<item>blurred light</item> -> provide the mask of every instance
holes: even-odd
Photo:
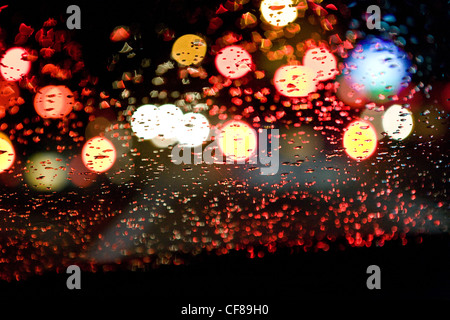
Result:
[[[157,122],[158,120],[157,129],[157,134],[160,138],[165,139],[177,139],[177,130],[179,129],[183,115],[183,113],[180,108],[172,104],[165,104],[158,107],[158,111]]]
[[[377,145],[376,131],[370,122],[365,121],[361,120],[356,120],[349,124],[345,131],[343,139],[343,145],[348,156],[356,160],[364,160],[368,158],[375,152]]]
[[[177,131],[177,139],[179,143],[184,146],[191,147],[202,145],[203,142],[207,140],[210,132],[210,125],[208,119],[204,115],[197,113],[190,112],[185,114],[184,115],[181,121],[180,126]]]
[[[308,96],[309,93],[316,91],[317,77],[317,72],[311,68],[307,66],[297,65],[286,65],[288,66],[283,66],[277,69],[274,75],[274,85],[279,94],[289,97],[303,97]]]
[[[249,125],[242,121],[232,120],[225,123],[221,130],[221,132],[217,138],[219,147],[224,155],[224,156],[228,157],[234,161],[242,161],[248,158],[256,152],[257,144],[257,138],[256,131]]]
[[[136,109],[132,116],[130,123],[132,131],[134,132],[137,137],[144,139],[151,139],[158,135],[158,107],[154,105],[146,104],[148,105],[143,105]]]
[[[172,49],[172,58],[180,64],[186,66],[200,63],[204,58],[206,54],[207,50],[207,46],[205,40],[198,36],[193,34],[189,34],[179,37],[174,43]]]
[[[19,47],[15,47],[7,50],[3,56],[0,62],[0,71],[4,79],[8,81],[17,81],[26,75],[27,75],[30,70],[31,66],[31,61],[25,60],[29,53],[24,49]]]
[[[78,187],[83,188],[87,187],[93,183],[96,180],[97,174],[87,169],[83,162],[82,158],[79,156],[74,156],[69,165],[69,178],[74,185]]]
[[[112,142],[107,139],[103,137],[98,136],[92,138],[87,141],[83,147],[82,152],[82,159],[85,166],[90,170],[94,172],[101,173],[106,171],[110,169],[114,163],[116,159],[116,150]]]
[[[30,157],[27,164],[27,169],[24,174],[26,183],[32,188],[38,191],[48,192],[53,191],[60,191],[65,187],[67,180],[66,164],[65,159],[62,158],[60,154],[52,152],[39,152]]]
[[[278,27],[283,27],[297,19],[298,13],[294,0],[263,0],[260,9],[262,16],[265,21],[271,25]]]
[[[252,58],[250,54],[244,49],[236,45],[232,45],[224,48],[219,51],[215,59],[215,64],[217,69],[219,73],[225,77],[232,79],[236,79],[242,77],[252,70]]]
[[[317,72],[317,80],[322,81],[329,80],[334,78],[338,72],[337,67],[337,61],[335,57],[328,49],[324,48],[314,48],[307,50],[303,59],[303,65],[311,68]]]
[[[367,98],[375,102],[385,102],[390,101],[389,97],[398,94],[401,88],[407,86],[410,80],[408,70],[410,63],[408,59],[407,54],[393,43],[376,38],[372,38],[361,43],[353,50],[350,58],[345,61],[350,75],[352,84],[358,84],[362,87]]]
[[[14,162],[15,158],[15,151],[11,141],[10,140],[5,134],[0,132],[0,173],[1,173],[7,170],[11,167]]]
[[[68,115],[72,111],[75,101],[72,91],[65,86],[58,86],[50,85],[43,88],[39,89],[35,96],[34,101],[34,105],[35,109],[39,116],[43,118],[62,118]]]
[[[382,123],[384,130],[388,135],[390,137],[396,140],[402,140],[409,136],[412,131],[413,127],[413,120],[411,111],[401,106],[396,104],[391,106],[385,111],[383,116]]]

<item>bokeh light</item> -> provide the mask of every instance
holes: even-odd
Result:
[[[252,70],[252,57],[246,50],[241,47],[234,45],[223,48],[219,51],[215,59],[215,64],[218,71],[221,74],[225,77],[232,79],[237,79],[242,77]]]
[[[322,47],[320,48],[312,48],[307,50],[303,58],[303,65],[309,67],[317,72],[317,77],[316,77],[318,81],[324,81],[332,79],[338,74],[337,63],[336,57],[327,49]]]
[[[35,96],[34,101],[34,105],[35,109],[39,116],[45,119],[46,118],[57,119],[66,117],[72,110],[75,103],[75,99],[73,94],[71,90],[65,86],[60,85],[60,86],[49,85],[38,90]]]
[[[298,13],[295,2],[294,0],[263,0],[261,3],[260,9],[263,19],[272,26],[281,27],[285,26],[292,22],[296,20]]]
[[[349,124],[346,129],[343,138],[343,145],[348,156],[356,160],[364,160],[368,158],[375,152],[377,145],[377,137],[376,131],[370,122],[365,121],[361,120],[356,120]]]
[[[164,140],[172,140],[177,138],[177,131],[180,127],[183,116],[183,113],[180,108],[172,104],[165,104],[158,107],[157,126],[157,133],[158,137]]]
[[[10,140],[4,133],[0,132],[0,173],[1,173],[7,170],[13,165],[15,158],[15,151],[11,141]]]
[[[289,97],[303,97],[308,96],[308,94],[317,91],[317,71],[307,66],[295,65],[289,65],[287,66],[282,66],[275,72],[273,81],[276,89],[280,94]]]
[[[114,163],[116,159],[116,150],[112,142],[104,137],[97,136],[99,137],[94,137],[88,140],[83,147],[82,152],[82,159],[85,166],[90,170],[94,172],[100,173],[105,172],[111,168]]]
[[[208,119],[203,115],[199,113],[191,112],[184,114],[179,127],[177,131],[177,139],[179,144],[183,146],[191,147],[200,146],[203,142],[207,140],[210,132],[210,125]]]
[[[130,123],[133,131],[137,137],[144,139],[151,139],[158,135],[158,120],[159,122],[158,113],[159,115],[158,107],[154,105],[146,104],[148,105],[143,105],[136,109],[132,116]]]
[[[205,56],[207,51],[207,47],[206,43],[204,39],[196,35],[192,34],[188,34],[180,37],[174,42],[172,49],[171,57],[181,65],[188,66],[199,63],[203,60]]]
[[[234,161],[243,161],[251,157],[256,152],[257,144],[257,138],[256,131],[248,124],[242,121],[232,120],[224,124],[218,137],[217,137],[219,146],[223,154]]]
[[[34,154],[28,159],[25,174],[25,181],[29,187],[37,191],[44,192],[59,192],[65,188],[67,181],[67,166],[66,161],[62,155],[55,152],[39,152]]]
[[[358,44],[352,52],[350,58],[346,60],[347,70],[343,73],[349,73],[351,78],[350,82],[353,84],[358,84],[362,87],[367,98],[377,103],[388,102],[400,91],[402,87],[407,87],[410,80],[409,70],[410,62],[406,53],[392,42],[373,37]]]
[[[413,119],[411,111],[399,105],[395,104],[390,107],[385,111],[383,116],[382,123],[384,130],[390,138],[397,140],[402,140],[409,136],[413,129]]]
[[[0,71],[4,79],[8,81],[17,81],[21,79],[28,74],[31,68],[31,61],[27,60],[28,52],[24,49],[19,47],[15,47],[7,50],[3,56],[0,61]]]

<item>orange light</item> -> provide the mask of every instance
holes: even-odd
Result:
[[[35,96],[34,102],[34,106],[37,113],[43,118],[62,118],[66,116],[71,112],[75,102],[74,96],[71,90],[64,86],[57,86],[51,85],[43,88],[38,91]]]
[[[227,122],[222,129],[221,133],[218,137],[218,144],[223,154],[234,161],[242,161],[248,159],[256,150],[257,144],[256,131],[249,125],[242,121],[233,120]]]
[[[356,160],[364,160],[368,158],[375,152],[377,145],[377,134],[372,124],[366,121],[361,120],[357,120],[349,124],[344,134],[343,141],[343,145],[348,156]]]
[[[98,136],[92,138],[85,143],[82,150],[82,159],[85,166],[90,170],[94,172],[100,173],[105,172],[110,169],[113,165],[116,159],[116,150],[112,142],[107,139],[103,137]]]

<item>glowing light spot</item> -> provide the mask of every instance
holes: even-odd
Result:
[[[31,66],[31,61],[25,60],[29,53],[24,49],[19,47],[15,47],[7,50],[0,62],[0,71],[4,79],[8,81],[17,81],[26,75],[27,75],[30,70]]]
[[[204,115],[197,113],[190,112],[185,114],[182,119],[179,129],[177,132],[177,139],[179,143],[184,146],[193,147],[201,145],[208,138],[210,130],[210,125],[208,119]]]
[[[283,27],[296,20],[298,13],[294,0],[263,0],[260,9],[262,16],[265,21],[271,25],[278,27]]]
[[[183,113],[180,108],[172,104],[166,104],[158,107],[158,123],[157,132],[159,137],[165,139],[177,139],[177,131],[181,123],[183,117]]]
[[[1,173],[7,170],[13,165],[15,158],[15,151],[13,146],[11,142],[8,137],[4,134],[0,132],[0,173]]]
[[[348,156],[356,160],[364,160],[368,158],[375,152],[377,145],[377,141],[376,132],[372,124],[366,121],[361,120],[357,120],[349,124],[345,131],[343,139],[343,145]]]
[[[411,111],[399,105],[393,105],[385,111],[383,116],[382,123],[384,130],[390,138],[397,140],[402,140],[409,136],[412,131],[413,127],[413,119]]]
[[[337,65],[337,61],[335,57],[328,49],[324,48],[312,48],[307,51],[303,59],[303,65],[307,66],[311,68],[317,72],[317,81],[323,81],[332,79],[338,74]]]
[[[65,159],[62,158],[60,154],[51,152],[41,152],[33,155],[29,158],[25,174],[25,181],[28,186],[38,191],[45,192],[61,191],[65,187],[67,180],[66,164]]]
[[[233,79],[241,78],[242,77],[252,70],[252,64],[253,64],[251,55],[244,49],[238,46],[232,45],[224,48],[219,51],[215,59],[215,64],[217,69],[219,73],[228,78]]]
[[[172,48],[172,58],[180,64],[187,66],[200,63],[204,59],[207,50],[207,46],[205,40],[198,36],[193,34],[188,34],[182,36],[175,41]]]
[[[116,159],[116,150],[112,142],[107,139],[103,137],[98,136],[92,138],[85,143],[82,150],[82,159],[85,166],[90,170],[94,172],[100,173],[105,172],[111,168],[114,163]]]
[[[141,106],[133,113],[132,118],[130,122],[131,127],[136,136],[143,139],[152,139],[158,135],[158,114],[159,114],[157,106],[147,104]]]
[[[358,45],[352,52],[351,56],[346,62],[351,79],[351,83],[355,83],[361,85],[367,98],[378,103],[389,101],[391,96],[398,94],[402,87],[406,87],[410,80],[408,70],[410,63],[405,52],[400,49],[393,43],[379,39],[373,38]]]
[[[72,91],[65,86],[55,86],[52,85],[41,88],[36,94],[34,100],[34,105],[35,109],[39,116],[43,118],[50,118],[54,119],[66,117],[72,110],[75,103],[75,99]]]
[[[282,95],[289,97],[303,97],[308,96],[309,93],[316,91],[317,77],[317,72],[314,70],[306,66],[296,65],[289,65],[278,68],[274,75],[274,85],[277,91]]]
[[[225,123],[218,138],[217,136],[219,146],[223,154],[235,161],[242,161],[249,158],[256,151],[257,143],[256,131],[248,124],[242,121],[232,120]]]

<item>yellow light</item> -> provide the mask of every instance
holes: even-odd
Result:
[[[257,144],[256,131],[249,125],[242,121],[233,120],[227,122],[222,129],[221,134],[217,137],[219,146],[225,156],[235,161],[242,161],[249,158],[256,150]]]
[[[204,59],[207,50],[207,46],[205,40],[200,37],[196,35],[191,34],[187,34],[182,36],[175,41],[172,48],[172,58],[182,65],[187,66],[200,63]]]
[[[349,125],[346,129],[343,139],[343,145],[348,156],[356,160],[364,160],[368,158],[375,152],[377,145],[377,135],[376,131],[371,123],[361,120],[356,120]]]
[[[85,166],[90,170],[94,172],[101,173],[106,171],[110,169],[114,163],[116,159],[116,150],[112,142],[107,139],[103,137],[98,136],[92,138],[85,143],[82,150],[82,159]]]
[[[4,134],[0,132],[0,173],[1,173],[7,170],[11,167],[14,162],[15,158],[15,152],[12,144],[8,137]]]
[[[32,155],[29,159],[25,173],[25,181],[30,187],[38,191],[48,192],[53,191],[61,191],[65,186],[67,181],[66,164],[65,160],[59,154],[50,152],[42,152]]]

